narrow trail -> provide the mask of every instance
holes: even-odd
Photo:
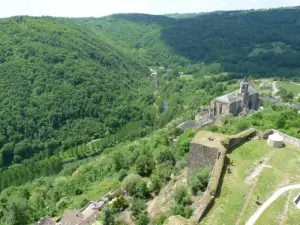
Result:
[[[300,189],[300,184],[297,184],[293,185],[289,185],[281,188],[274,193],[273,194],[270,198],[265,201],[258,209],[250,218],[247,222],[246,225],[254,225],[255,223],[258,219],[269,206],[284,193],[291,190],[296,189]]]
[[[272,84],[272,88],[274,96],[275,95],[279,92],[279,89],[277,87],[277,81],[273,81]]]
[[[280,221],[280,225],[284,225],[285,218],[288,212],[289,208],[289,204],[291,199],[292,191],[289,191],[287,200],[286,201],[283,214],[282,215]]]

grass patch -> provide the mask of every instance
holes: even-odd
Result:
[[[272,225],[276,225],[280,224],[281,219],[284,213],[285,204],[287,200],[288,192],[278,198],[262,215],[257,221],[255,224],[258,225],[267,225],[265,224]]]
[[[283,82],[277,82],[277,85],[279,88],[283,88],[290,92],[293,92],[296,96],[300,94],[300,85],[294,84],[295,83]]]
[[[257,194],[260,198],[260,201],[263,202],[269,198],[273,193],[281,187],[299,182],[300,176],[300,169],[299,165],[300,161],[300,150],[295,148],[292,146],[286,146],[288,147],[279,150],[270,160],[268,164],[272,166],[272,168],[265,168],[258,179],[257,183],[250,199],[254,199]],[[253,200],[248,206],[242,219],[240,224],[244,224],[256,210],[257,206]],[[269,221],[270,217],[262,215],[261,220],[266,224],[272,224],[272,221]],[[278,204],[273,202],[272,206],[274,211],[276,207],[281,207],[276,205]],[[275,217],[277,215],[272,215]]]
[[[297,208],[293,202],[293,200],[300,192],[300,190],[293,190],[291,193],[291,197],[289,202],[288,205],[288,210],[284,220],[284,224],[286,225],[290,225],[299,224],[300,210],[300,209]]]
[[[228,158],[233,162],[232,173],[230,174],[227,173],[224,178],[220,195],[220,197],[215,199],[215,204],[201,224],[206,224],[208,225],[213,224],[217,225],[219,224],[223,225],[224,224],[228,225],[235,224],[244,206],[250,186],[245,183],[244,180],[249,173],[251,169],[255,168],[263,157],[274,150],[267,145],[265,141],[253,140],[243,145],[239,148],[235,150],[230,154],[228,154]]]

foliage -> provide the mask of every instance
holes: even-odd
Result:
[[[275,105],[271,105],[271,107],[266,105],[267,112],[261,113],[256,113],[250,116],[241,119],[233,123],[229,123],[222,127],[217,127],[213,126],[214,131],[227,134],[235,134],[241,131],[252,127],[256,128],[260,130],[277,129],[287,134],[295,137],[300,138],[299,128],[300,126],[300,114],[296,110],[287,108],[283,108],[279,106]],[[211,130],[212,127],[209,127],[206,129]]]
[[[158,164],[160,164],[164,163],[168,165],[174,166],[176,161],[173,153],[170,149],[168,149],[160,151],[157,157],[156,158]]]
[[[102,224],[105,225],[113,225],[115,224],[115,220],[113,215],[110,209],[108,208],[110,207],[105,207],[102,212]]]
[[[113,203],[111,205],[111,210],[115,213],[124,211],[129,205],[123,196],[121,196],[119,197],[113,201]]]
[[[164,214],[163,214],[159,216],[158,216],[155,221],[155,225],[163,225],[165,221],[167,218],[168,217]]]
[[[136,170],[139,175],[144,176],[149,176],[152,172],[155,166],[155,162],[152,157],[144,155],[143,155],[139,157],[136,162]]]
[[[187,205],[191,203],[191,199],[186,188],[184,187],[179,187],[177,188],[176,188],[173,194],[173,197],[177,204],[183,205]]]
[[[119,173],[119,181],[123,181],[126,176],[128,175],[126,170],[124,169],[122,169]]]
[[[130,208],[131,211],[134,216],[136,217],[142,213],[146,208],[146,206],[145,201],[138,198],[134,198],[136,199],[133,199],[133,203],[131,207]]]
[[[210,170],[207,168],[206,168],[200,167],[197,172],[191,177],[189,183],[191,187],[193,194],[196,195],[201,191],[204,192],[208,184],[210,176]]]
[[[134,197],[143,198],[147,198],[149,194],[149,192],[146,181],[145,181],[138,175],[132,174],[128,176],[123,180],[122,187],[128,194]]]
[[[178,145],[178,151],[183,155],[189,151],[190,142],[194,136],[196,132],[192,129],[187,129],[189,130],[186,130],[183,134],[179,136]]]
[[[19,17],[0,19],[0,28],[3,32],[0,38],[0,57],[1,83],[4,84],[0,98],[2,106],[0,110],[0,159],[0,167],[5,167],[35,156],[43,158],[56,154],[58,150],[66,150],[94,138],[104,137],[105,132],[113,134],[132,121],[142,121],[149,114],[144,110],[152,105],[151,101],[145,101],[145,98],[153,98],[147,75],[147,66],[140,63],[128,53],[112,46],[106,38],[97,36],[91,31],[74,24],[66,23],[57,19],[45,17],[41,18]],[[123,87],[129,87],[126,91]]]
[[[143,214],[139,214],[136,220],[136,225],[148,225],[150,221],[150,220],[149,216],[145,213],[141,213]]]
[[[190,208],[180,204],[176,204],[171,206],[171,210],[173,215],[179,215],[188,219],[190,218],[193,212],[194,211]]]
[[[154,194],[158,194],[163,184],[162,180],[158,177],[155,175],[153,176],[151,176],[150,181],[151,179],[150,190],[150,191],[156,193]]]

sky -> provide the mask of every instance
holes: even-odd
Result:
[[[267,8],[273,8],[285,6],[293,6],[300,5],[300,0],[0,0],[0,18],[19,15],[42,16],[76,17],[99,17],[116,13],[140,13],[157,14],[180,13],[205,12],[220,10],[254,9]]]

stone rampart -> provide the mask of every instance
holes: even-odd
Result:
[[[190,176],[194,174],[200,167],[207,167],[212,169],[211,176],[206,190],[200,201],[199,207],[195,209],[191,219],[197,223],[201,221],[213,204],[219,186],[219,182],[223,172],[227,150],[234,148],[240,145],[249,140],[257,134],[257,131],[254,129],[249,129],[236,135],[230,136],[219,134],[212,134],[214,133],[199,131],[191,143],[190,147],[188,175]]]
[[[218,155],[218,150],[217,148],[213,148],[200,144],[195,143],[191,143],[190,146],[189,158],[188,169],[188,176],[190,176],[197,172],[197,170],[201,167],[206,167],[212,169],[213,169],[214,165]]]

